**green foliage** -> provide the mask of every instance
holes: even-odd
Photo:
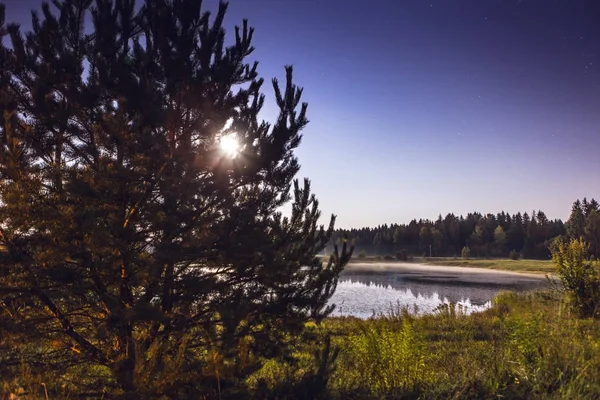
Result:
[[[262,369],[248,378],[245,383],[255,399],[278,399],[301,400],[324,399],[328,398],[328,384],[334,370],[334,366],[340,352],[340,348],[332,346],[330,333],[325,333],[317,345],[313,339],[305,338],[305,344],[310,343],[311,351],[306,352],[297,351],[289,361],[279,363],[275,360],[270,360],[265,363]]]
[[[253,33],[244,20],[227,46],[223,22],[228,5],[221,2],[212,20],[198,0],[147,2],[136,8],[133,1],[56,0],[32,17],[32,31],[23,34],[17,25],[4,26],[4,7],[0,11],[0,304],[2,337],[11,337],[12,350],[1,343],[2,379],[13,380],[20,376],[20,364],[30,369],[32,375],[65,376],[73,392],[116,398],[197,398],[202,394],[218,397],[235,387],[267,359],[287,356],[307,321],[320,321],[333,310],[326,305],[352,252],[344,238],[340,251],[335,247],[325,266],[317,255],[331,239],[335,218],[326,227],[317,225],[321,213],[307,179],[302,185],[295,178],[300,166],[294,154],[308,122],[301,89],[294,84],[292,67],[286,67],[283,85],[274,78],[272,88],[279,115],[272,125],[258,119],[264,102],[263,79],[258,76],[256,63],[249,63]],[[218,145],[226,135],[234,135],[240,146],[240,154],[228,155]],[[285,218],[278,210],[290,202],[292,212]],[[60,385],[58,378],[45,384]]]
[[[562,242],[558,244],[552,256],[560,277],[562,285],[569,295],[573,306],[579,315],[583,317],[600,316],[600,269],[597,263],[589,260],[588,245],[583,239],[573,239],[568,242]]]
[[[358,255],[358,259],[364,260],[365,258],[366,260],[366,253],[363,249]]]
[[[443,307],[434,315],[413,317],[403,312],[392,317],[364,320],[353,318],[329,318],[319,325],[310,324],[294,344],[291,357],[279,357],[263,361],[261,369],[242,381],[233,382],[226,374],[221,376],[221,392],[205,390],[205,398],[304,399],[365,399],[456,398],[467,399],[498,398],[525,399],[596,398],[600,390],[600,320],[578,318],[567,310],[568,304],[558,291],[523,293],[503,292],[494,299],[492,308],[485,312],[469,315],[458,312],[452,307]],[[4,385],[3,391],[35,394],[36,398],[44,398],[44,388],[40,383],[49,382],[53,375],[38,376],[25,369],[20,380]],[[194,384],[206,388],[205,379],[201,372],[180,390],[178,398],[188,398]],[[50,391],[50,398],[73,397],[72,386]],[[55,376],[58,382],[68,381],[71,377]],[[101,371],[88,371],[95,375]],[[234,383],[239,389],[232,391]]]
[[[581,203],[578,199],[573,205],[570,217],[566,225],[567,234],[570,239],[578,239],[584,236],[585,222],[585,215],[581,205]]]
[[[394,257],[392,255],[388,254],[387,254],[383,256],[383,260],[388,261],[394,260]]]
[[[588,243],[590,255],[597,258],[600,257],[600,211],[598,202],[594,199],[588,201],[585,197],[582,202],[578,200],[573,204],[570,217],[566,225],[567,230],[566,232],[568,239],[578,239],[582,238]]]
[[[333,399],[371,399],[450,398],[472,399],[493,398],[545,399],[552,398],[596,398],[600,388],[597,377],[600,372],[600,320],[582,320],[565,311],[565,304],[559,292],[550,291],[536,293],[520,294],[505,292],[497,296],[491,309],[483,313],[465,315],[450,307],[442,307],[437,314],[417,318],[401,313],[391,318],[387,317],[363,321],[353,318],[328,318],[319,330],[319,337],[331,336],[332,346],[339,348],[339,354],[328,373],[327,397]],[[256,373],[252,378],[254,383],[262,376],[271,383],[265,388],[275,390],[282,385],[302,387],[306,372],[316,370],[318,347],[306,341],[298,350],[299,363],[274,362]],[[294,370],[304,371],[296,374],[285,372]]]
[[[586,221],[584,230],[585,234],[585,239],[590,246],[589,250],[591,256],[598,257],[600,256],[600,212],[596,209],[591,209],[586,216]]]
[[[463,217],[449,214],[434,221],[425,219],[413,220],[407,224],[385,224],[375,227],[366,227],[358,229],[340,229],[335,232],[330,243],[330,248],[340,237],[347,236],[355,241],[357,247],[373,254],[394,254],[401,249],[406,249],[409,254],[429,254],[430,245],[433,257],[450,257],[459,253],[464,246],[470,247],[472,254],[481,257],[508,257],[511,248],[522,253],[529,259],[550,259],[548,245],[553,239],[566,233],[565,226],[561,220],[549,220],[543,212],[538,212],[511,215],[505,212],[490,214],[470,213]],[[590,212],[595,206],[588,206]]]
[[[339,379],[344,379],[341,383],[358,392],[368,391],[377,397],[383,397],[390,395],[417,392],[420,383],[425,379],[425,362],[424,343],[414,330],[411,323],[408,319],[404,319],[399,326],[391,326],[385,322],[368,324],[358,332],[349,336],[345,350],[342,355],[342,364],[350,368],[337,370]]]
[[[461,257],[464,259],[469,259],[470,257],[470,251],[469,247],[465,246],[462,250],[461,253]]]
[[[502,254],[502,252],[506,244],[507,238],[506,234],[502,226],[498,226],[494,231],[494,240],[495,242],[498,247],[499,254]]]
[[[520,253],[515,250],[511,250],[509,254],[509,258],[512,260],[519,260],[520,258]]]

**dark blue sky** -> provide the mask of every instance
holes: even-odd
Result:
[[[408,221],[413,218],[436,218],[438,214],[452,213],[544,210],[550,218],[566,218],[574,199],[600,196],[600,5],[593,1],[563,0],[498,1],[324,0],[231,0],[225,26],[232,27],[246,17],[255,29],[255,58],[260,61],[259,73],[266,78],[283,77],[283,64],[294,64],[296,82],[304,87],[310,122],[298,153],[302,167],[300,175],[310,177],[325,214],[336,213],[340,228]],[[23,21],[26,10],[40,2],[8,0],[8,19]],[[271,119],[276,114],[268,102],[264,118]],[[205,2],[213,9],[217,0]]]

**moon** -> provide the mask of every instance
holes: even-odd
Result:
[[[234,133],[223,136],[220,140],[219,145],[222,153],[231,158],[235,158],[240,152],[241,148],[239,140],[236,135]]]

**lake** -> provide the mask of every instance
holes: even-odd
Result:
[[[495,295],[504,290],[521,291],[540,289],[548,287],[548,281],[544,275],[528,274],[478,268],[433,266],[409,263],[350,263],[340,277],[337,289],[330,300],[330,304],[337,304],[332,316],[354,316],[367,319],[375,314],[385,314],[403,307],[408,307],[410,312],[418,314],[431,313],[442,304],[456,303],[466,314],[488,309]]]

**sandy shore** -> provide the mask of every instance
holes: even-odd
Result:
[[[345,268],[343,275],[360,274],[384,274],[389,273],[400,274],[409,280],[436,282],[455,282],[508,285],[525,283],[540,284],[546,281],[545,275],[539,274],[518,272],[472,267],[444,266],[437,266],[413,263],[387,263],[383,262],[379,263],[357,263],[349,263]]]

